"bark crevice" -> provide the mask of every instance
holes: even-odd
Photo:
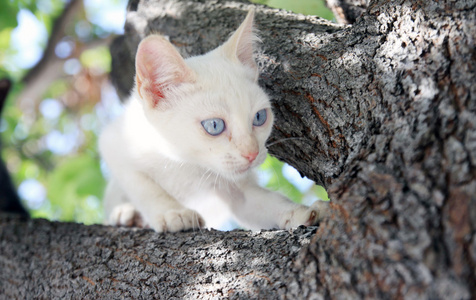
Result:
[[[276,117],[276,126],[269,143],[270,153],[294,166],[304,175],[328,187],[333,209],[333,215],[319,226],[308,244],[294,244],[302,238],[292,233],[261,233],[249,239],[250,233],[208,233],[191,237],[187,233],[159,236],[167,240],[159,245],[156,236],[147,231],[131,231],[102,227],[42,223],[2,222],[1,227],[11,230],[2,236],[1,267],[21,265],[10,249],[14,239],[21,239],[15,232],[25,232],[26,241],[34,234],[25,230],[31,226],[42,228],[45,239],[56,242],[55,235],[66,226],[75,234],[86,231],[90,238],[104,235],[103,243],[115,244],[109,264],[114,264],[120,271],[124,258],[131,274],[141,274],[143,267],[147,280],[163,279],[168,286],[163,295],[183,297],[184,285],[193,296],[300,298],[307,294],[317,298],[374,298],[469,299],[475,297],[476,231],[476,92],[476,51],[473,44],[476,39],[475,1],[395,1],[375,0],[351,26],[338,25],[315,18],[257,6],[256,19],[263,43],[257,57],[261,71],[260,83],[272,98]],[[135,49],[141,38],[151,32],[166,34],[182,54],[193,55],[203,53],[221,44],[243,19],[250,4],[238,1],[186,1],[156,0],[130,2],[125,36],[112,47],[114,62],[133,67]],[[178,259],[166,263],[161,260],[163,248],[180,243],[192,247],[190,268],[197,267],[194,277],[186,273],[183,282],[178,277],[163,277],[171,268],[166,264],[180,264],[187,259],[177,247]],[[95,282],[94,290],[118,289],[114,280],[99,284],[92,269],[84,268],[74,276],[73,284],[89,291],[92,285],[83,276]],[[234,250],[257,254],[270,263],[227,268],[218,262],[236,258],[245,261],[255,256],[235,255]],[[194,242],[200,238],[227,244],[223,256],[201,257],[211,250]],[[113,70],[112,75],[125,91],[132,86],[133,74]],[[131,284],[120,291],[135,296],[144,286],[138,279],[120,275]],[[142,255],[158,261],[158,269],[124,254],[139,251]],[[221,287],[229,279],[238,279],[246,284],[233,290]],[[84,256],[90,249],[81,247],[76,235],[71,240]],[[60,254],[64,246],[51,250],[63,264],[68,262]],[[269,238],[269,243],[253,252],[253,244]],[[268,253],[279,253],[282,257],[271,261]],[[92,268],[95,264],[84,259],[83,263]],[[33,239],[31,246],[42,241]],[[285,248],[276,249],[281,241]]]

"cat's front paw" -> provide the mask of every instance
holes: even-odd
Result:
[[[112,211],[109,217],[108,224],[116,226],[139,227],[144,227],[145,224],[141,215],[135,208],[132,204],[128,203],[124,203],[116,206]]]
[[[284,219],[282,221],[280,225],[280,229],[286,229],[295,228],[301,225],[308,226],[317,225],[318,223],[329,215],[329,202],[325,201],[316,201],[309,207],[302,205],[298,206],[284,215]]]
[[[179,210],[169,210],[164,213],[159,214],[155,216],[154,220],[149,222],[149,226],[158,232],[175,232],[187,230],[192,229],[196,229],[204,227],[205,223],[202,217],[196,212],[192,210],[188,209],[181,209]]]

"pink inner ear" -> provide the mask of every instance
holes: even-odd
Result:
[[[185,62],[173,45],[161,36],[156,35],[152,35],[143,40],[139,46],[136,57],[136,75],[137,89],[141,97],[149,102],[152,107],[156,107],[160,101],[165,98],[165,89],[175,87],[182,83],[193,80],[192,72],[185,63]]]
[[[154,86],[152,89],[152,93],[155,97],[153,98],[158,100],[153,102],[156,102],[153,104],[157,105],[158,101],[163,98],[164,98],[164,94],[163,94],[161,89],[159,88],[157,87],[159,86]],[[157,88],[154,88],[155,87]]]
[[[147,90],[148,93],[150,98],[151,104],[153,108],[157,107],[157,106],[162,99],[164,99],[164,95],[160,86],[155,84],[152,84]]]
[[[143,80],[138,73],[136,76],[137,90],[141,98],[147,99],[153,108],[157,107],[158,103],[164,98],[164,95],[162,91],[162,87],[159,85],[154,83],[154,80],[147,79]]]

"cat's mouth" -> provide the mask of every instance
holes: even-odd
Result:
[[[235,175],[243,175],[255,167],[261,164],[264,161],[261,159],[257,159],[247,164],[243,164],[242,166],[237,167],[234,171]]]
[[[251,163],[250,165],[239,168],[235,170],[236,175],[237,174],[241,174],[240,175],[245,173],[251,169]]]

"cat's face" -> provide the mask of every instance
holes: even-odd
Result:
[[[272,129],[273,117],[269,100],[257,83],[257,70],[253,57],[253,41],[256,39],[252,32],[252,22],[253,16],[251,12],[237,31],[224,45],[205,55],[184,60],[170,43],[158,36],[152,36],[143,41],[139,47],[136,59],[137,76],[136,80],[139,96],[143,99],[144,109],[149,121],[172,147],[176,158],[188,163],[193,163],[228,178],[242,177],[249,170],[263,162],[267,152],[265,143]]]
[[[198,164],[228,178],[233,178],[243,175],[250,169],[262,163],[266,157],[267,152],[265,143],[271,131],[274,118],[268,98],[252,78],[246,74],[246,69],[241,69],[223,60],[215,59],[213,67],[209,66],[208,60],[201,57],[189,60],[189,64],[197,73],[197,81],[188,87],[189,91],[183,95],[167,108],[155,110],[149,119],[153,122],[158,131],[173,145],[178,156],[186,162]]]

